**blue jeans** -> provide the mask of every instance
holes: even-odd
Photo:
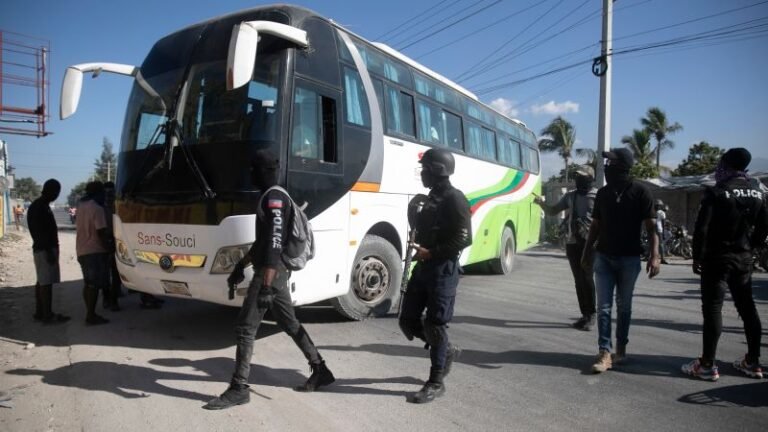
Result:
[[[628,334],[631,320],[632,298],[636,281],[641,269],[640,256],[616,256],[606,255],[598,252],[595,257],[594,266],[594,273],[597,296],[598,328],[599,335],[598,340],[599,349],[610,351],[612,347],[611,332],[611,318],[614,290],[617,310],[617,316],[616,335],[617,345],[626,345],[628,341]]]

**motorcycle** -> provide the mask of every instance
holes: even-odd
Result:
[[[676,226],[671,229],[672,234],[665,242],[666,250],[669,254],[679,256],[687,260],[692,258],[692,242],[686,227],[682,226]]]

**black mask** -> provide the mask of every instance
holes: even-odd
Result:
[[[579,175],[575,177],[576,188],[577,192],[583,195],[587,193],[591,190],[593,181],[592,183],[592,178]]]
[[[605,166],[605,175],[606,183],[611,186],[619,186],[629,181],[629,169],[622,167],[613,165]]]

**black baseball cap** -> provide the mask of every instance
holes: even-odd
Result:
[[[611,161],[611,165],[621,166],[628,169],[634,165],[634,157],[631,151],[625,148],[617,148],[609,151],[605,151],[602,153],[603,157]]]
[[[740,171],[744,171],[748,166],[751,161],[751,154],[747,149],[743,148],[731,148],[725,152],[721,158],[723,162],[731,168]]]

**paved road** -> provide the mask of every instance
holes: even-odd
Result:
[[[569,329],[568,323],[576,317],[576,304],[566,260],[558,253],[539,253],[520,256],[511,278],[470,274],[462,279],[451,336],[465,351],[448,379],[446,396],[431,405],[417,406],[405,402],[406,394],[418,390],[429,369],[426,353],[417,343],[409,343],[400,335],[394,318],[346,323],[328,306],[301,308],[299,315],[337,377],[337,383],[323,393],[297,394],[290,387],[302,382],[309,370],[297,348],[269,321],[263,326],[253,359],[251,404],[224,411],[208,412],[199,407],[213,395],[224,390],[233,366],[233,325],[236,309],[173,299],[160,311],[140,310],[135,294],[122,299],[124,311],[109,314],[112,324],[95,328],[83,326],[78,278],[64,284],[59,308],[66,308],[76,319],[65,327],[43,327],[30,324],[12,325],[0,318],[0,345],[11,353],[0,367],[0,390],[13,389],[15,409],[0,409],[0,430],[20,431],[33,430],[209,430],[399,430],[566,431],[580,430],[663,431],[765,431],[768,423],[768,378],[761,381],[739,376],[728,364],[746,351],[739,319],[731,303],[726,304],[720,350],[722,378],[716,383],[696,381],[680,375],[678,366],[700,352],[700,309],[696,280],[684,264],[665,266],[653,282],[642,276],[637,288],[629,349],[631,360],[619,369],[597,376],[588,372],[596,350],[596,334]],[[17,322],[32,313],[27,288],[0,289],[0,305],[19,304]],[[756,295],[763,320],[768,320],[768,276],[756,274]],[[37,343],[38,348],[26,350],[12,341]],[[72,241],[63,233],[63,245]]]

